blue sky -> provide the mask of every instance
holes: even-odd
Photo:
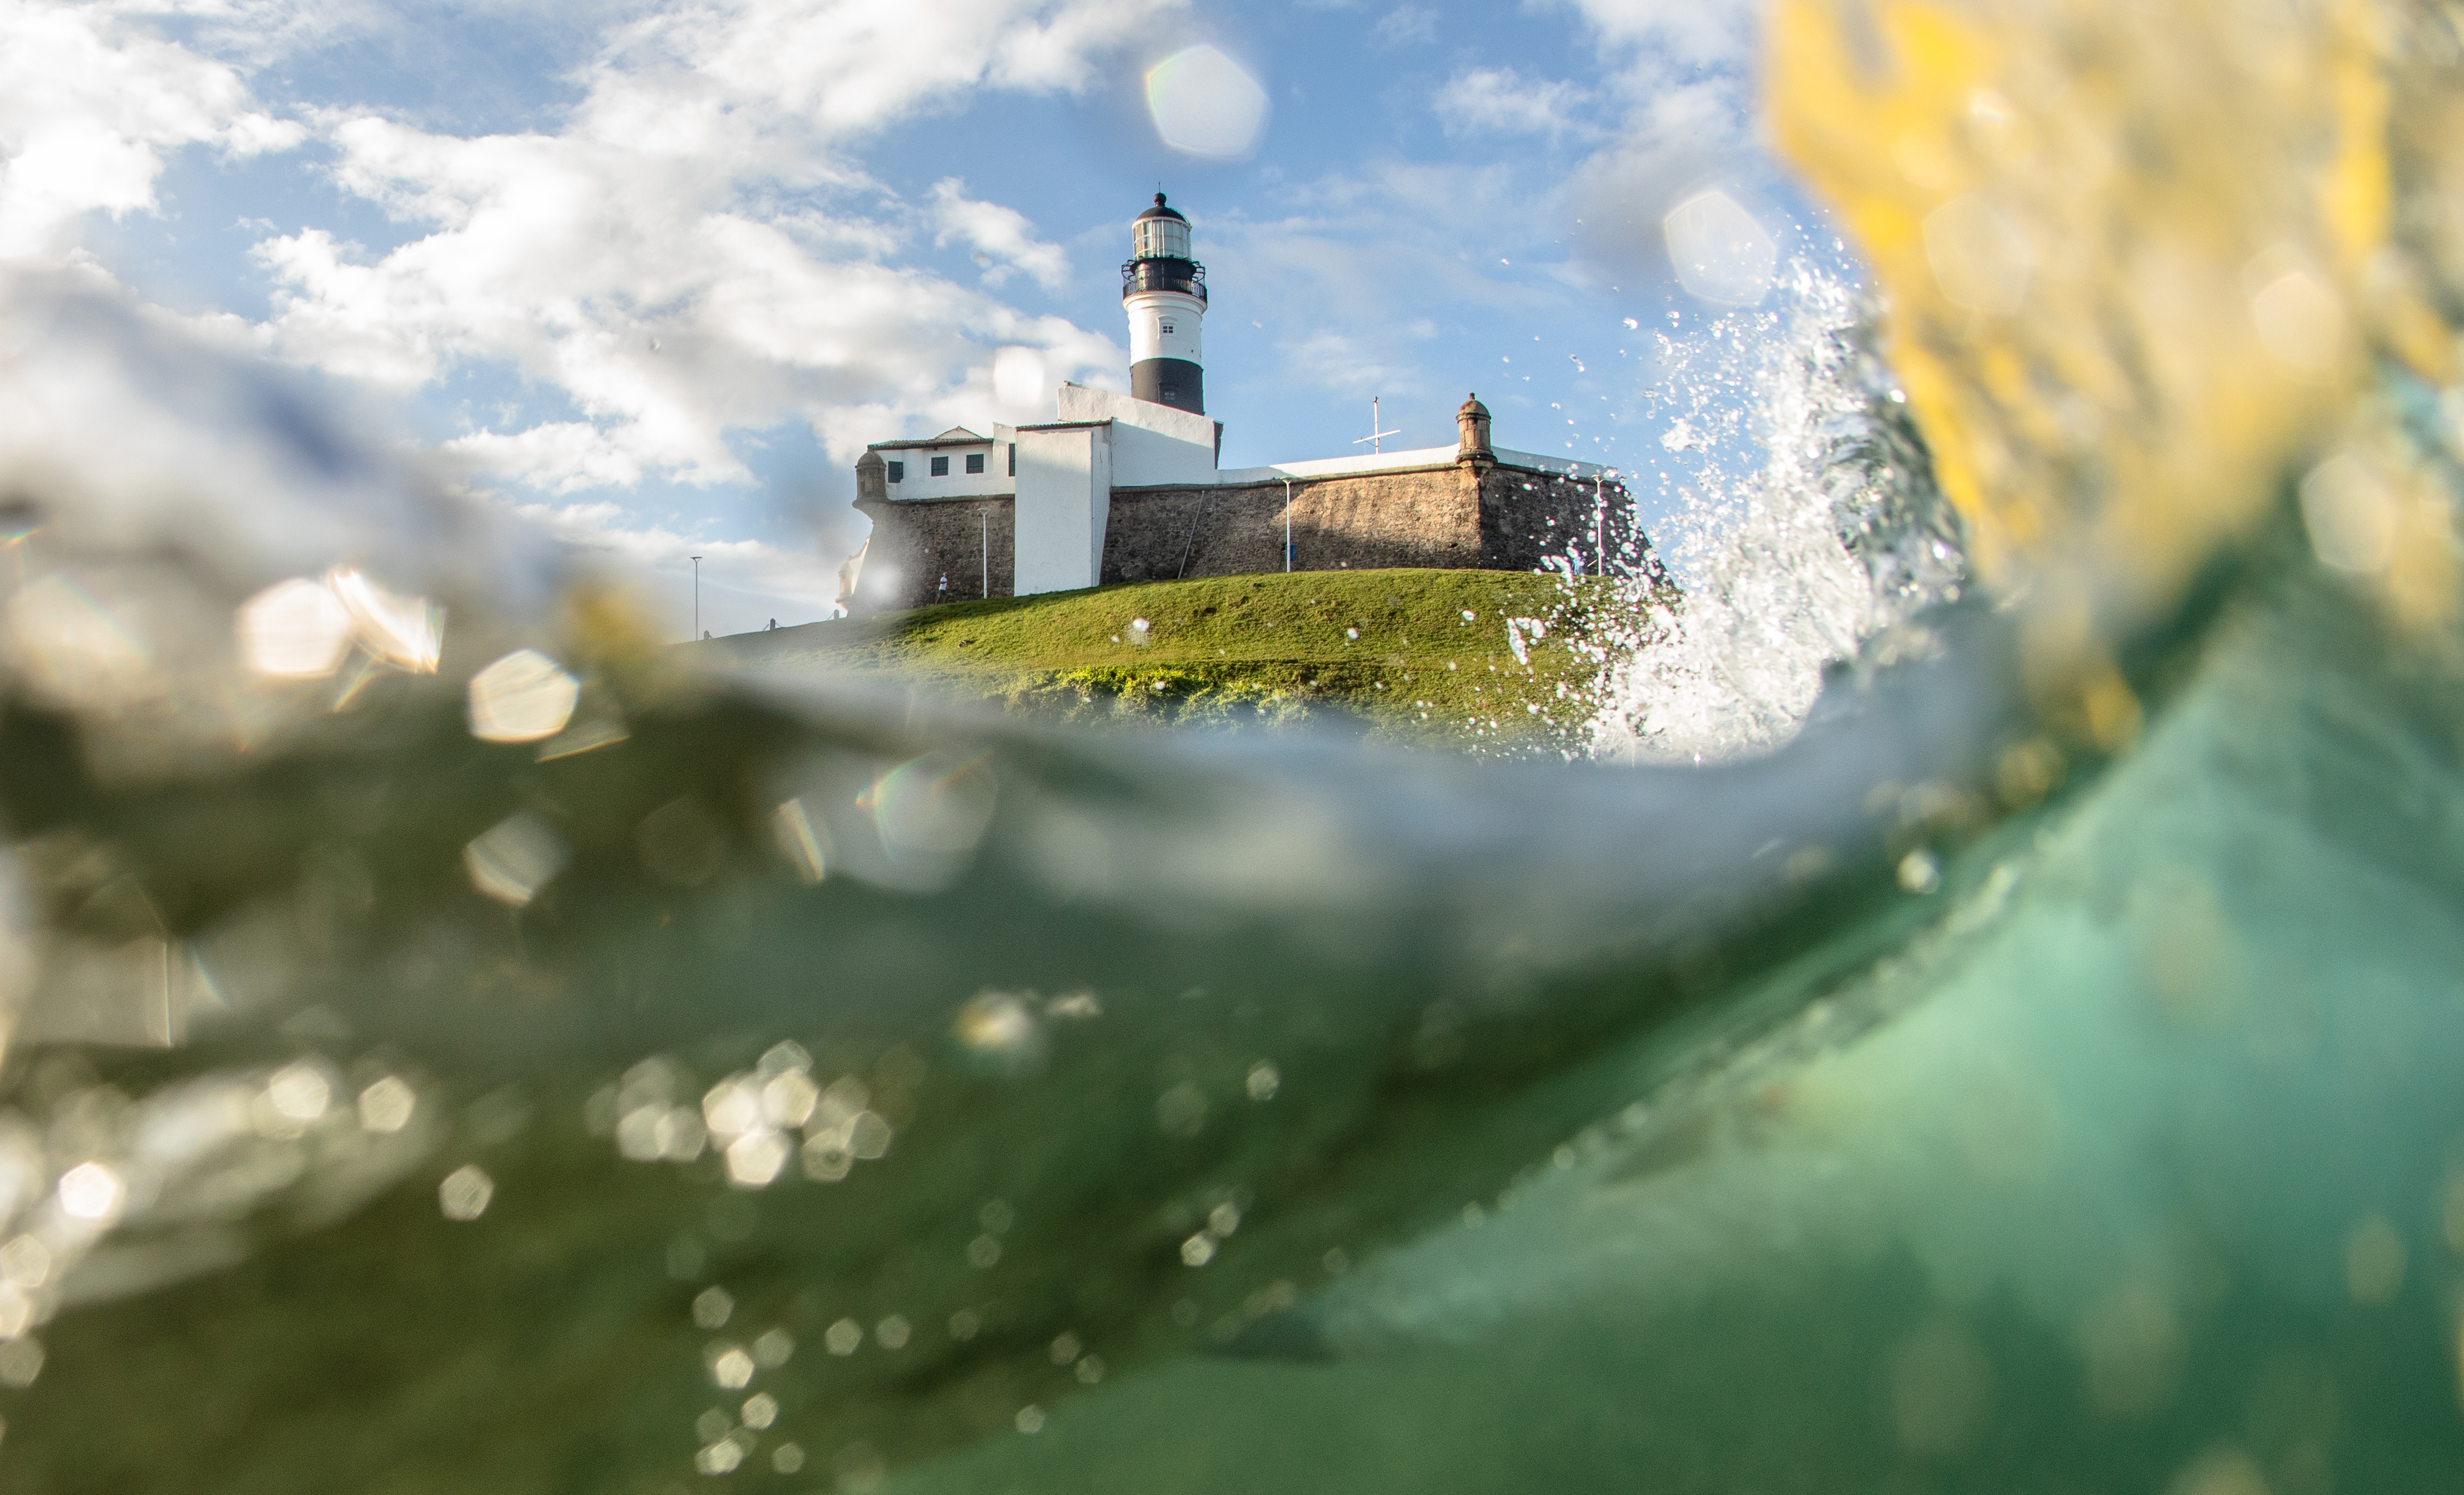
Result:
[[[472,489],[640,569],[682,628],[687,554],[704,554],[705,625],[721,631],[825,616],[836,563],[861,539],[850,465],[868,440],[1050,414],[1050,386],[1065,377],[1126,386],[1126,338],[1115,276],[1133,217],[1159,184],[1192,218],[1214,297],[1206,327],[1209,413],[1224,420],[1227,466],[1346,453],[1377,395],[1402,447],[1452,441],[1452,407],[1475,388],[1496,412],[1499,444],[1627,465],[1661,455],[1653,334],[1720,314],[1671,277],[1661,220],[1674,204],[1716,188],[1771,234],[1783,255],[1830,241],[1752,137],[1750,7],[1632,0],[1496,5],[1080,0],[707,0],[693,6],[183,0],[155,7],[0,0],[0,260],[80,262],[213,340],[253,347],[378,405]],[[1160,138],[1145,80],[1159,60],[1210,45],[1262,87],[1271,109],[1235,158],[1197,157]],[[1045,377],[994,382],[995,358]]]

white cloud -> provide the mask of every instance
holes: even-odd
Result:
[[[502,363],[565,394],[582,416],[528,431],[474,432],[454,443],[457,453],[501,477],[555,492],[656,474],[697,484],[747,480],[726,433],[803,420],[844,460],[907,419],[983,420],[994,407],[991,363],[1000,345],[1034,348],[1057,378],[1117,362],[1117,346],[1058,319],[1027,317],[991,296],[887,260],[916,231],[936,231],[1050,285],[1067,275],[1067,257],[1010,208],[968,200],[955,179],[935,188],[922,213],[899,208],[847,155],[869,132],[987,87],[1070,91],[1092,83],[1099,61],[1174,0],[952,0],[896,8],[858,0],[732,0],[627,23],[582,76],[586,91],[560,131],[459,138],[364,113],[324,120],[340,185],[429,232],[375,257],[314,229],[262,242],[256,253],[278,282],[274,341],[287,355],[330,370],[407,387],[431,382],[458,363]]]
[[[1286,378],[1291,385],[1352,396],[1426,394],[1435,388],[1428,357],[1441,330],[1426,316],[1430,307],[1447,307],[1449,320],[1474,309],[1530,319],[1545,315],[1553,291],[1482,271],[1497,254],[1521,254],[1532,233],[1549,238],[1548,184],[1534,185],[1519,164],[1429,165],[1389,161],[1361,173],[1329,178],[1287,193],[1296,211],[1271,221],[1211,221],[1208,258],[1218,279],[1241,286],[1249,304],[1271,308]]]
[[[1606,41],[1622,48],[1646,49],[1689,67],[1742,67],[1749,62],[1764,7],[1760,0],[1572,0],[1573,5]]]
[[[121,21],[110,11],[29,0],[0,0],[0,257],[58,254],[73,246],[80,218],[97,210],[115,216],[156,208],[155,186],[168,152],[188,144],[209,144],[234,156],[289,148],[302,138],[300,125],[275,119],[257,107],[237,72]]]
[[[1388,48],[1433,43],[1436,38],[1437,14],[1434,11],[1406,4],[1389,12],[1371,30],[1374,44]]]
[[[516,433],[479,431],[445,442],[444,451],[472,469],[559,495],[594,487],[632,487],[642,478],[640,462],[593,425],[585,422],[544,423]]]
[[[1660,220],[1679,202],[1705,187],[1721,187],[1750,199],[1769,167],[1751,149],[1747,103],[1734,80],[1716,77],[1686,83],[1670,83],[1630,113],[1625,126],[1573,172],[1566,188],[1572,201],[1585,205],[1573,212],[1575,247],[1584,261],[1614,277],[1669,275]]]
[[[1527,79],[1511,67],[1483,67],[1460,72],[1441,88],[1436,100],[1437,113],[1450,136],[1477,133],[1546,135],[1553,140],[1571,134],[1586,138],[1599,132],[1577,115],[1592,99],[1589,91],[1570,81]]]
[[[368,33],[398,28],[402,19],[380,0],[91,0],[90,8],[141,23],[176,18],[192,51],[251,68],[346,33]],[[520,0],[495,0],[501,5]]]
[[[1323,327],[1282,348],[1292,368],[1304,372],[1313,385],[1365,402],[1373,396],[1423,391],[1428,384],[1420,360],[1392,345],[1392,340],[1373,340]],[[1413,445],[1436,445],[1427,432],[1406,431],[1387,445],[1401,450]]]
[[[1059,247],[1034,238],[1031,222],[1014,209],[966,198],[962,180],[945,177],[930,190],[933,214],[937,230],[936,243],[947,244],[955,240],[970,245],[983,261],[994,262],[984,277],[987,284],[997,287],[1012,267],[1023,270],[1046,288],[1058,288],[1069,276],[1067,255]]]

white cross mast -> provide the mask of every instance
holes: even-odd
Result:
[[[1381,397],[1373,397],[1373,411],[1372,431],[1369,436],[1355,439],[1353,444],[1373,444],[1373,453],[1382,455],[1382,437],[1400,434],[1399,430],[1382,429],[1382,417],[1379,413]]]

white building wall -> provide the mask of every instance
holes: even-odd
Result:
[[[1058,390],[1057,405],[1062,421],[1110,421],[1112,425],[1112,485],[1121,487],[1213,482],[1220,424],[1206,416],[1136,399],[1125,394],[1066,383]]]
[[[874,448],[885,461],[904,462],[904,479],[888,485],[888,496],[892,499],[927,499],[1009,493],[1012,485],[1006,474],[1005,447],[989,441],[980,445],[933,448]],[[971,453],[984,457],[984,472],[979,475],[966,473],[964,457]],[[930,461],[936,456],[949,458],[950,473],[941,477],[931,476]]]
[[[1015,506],[1014,594],[1023,596],[1094,586],[1099,577],[1112,480],[1111,424],[1076,423],[1017,429],[1018,463]]]

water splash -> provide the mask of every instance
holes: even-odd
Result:
[[[1875,348],[1875,308],[1848,279],[1800,259],[1787,268],[1775,308],[1724,315],[1689,334],[1662,333],[1659,340],[1668,421],[1658,482],[1679,510],[1664,550],[1683,595],[1640,581],[1631,583],[1619,651],[1608,654],[1591,746],[1595,758],[1628,761],[1719,758],[1777,744],[1801,725],[1836,667],[1877,664],[1925,647],[1917,620],[1928,605],[1956,598],[1965,565],[1954,520],[1933,482],[1929,458],[1906,413],[1904,398]]]

